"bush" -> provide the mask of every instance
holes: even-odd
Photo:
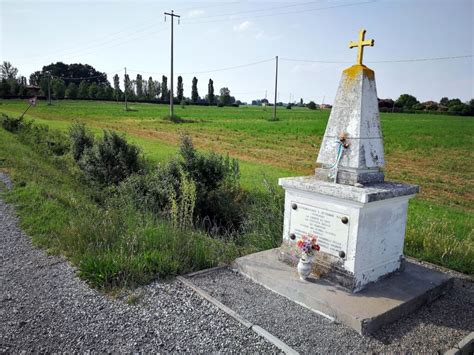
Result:
[[[21,141],[34,145],[42,154],[51,154],[57,156],[65,155],[69,149],[69,142],[68,137],[61,133],[55,131],[51,132],[48,126],[38,125],[34,125],[30,122],[26,122],[23,118],[13,118],[6,115],[2,114],[0,121],[3,128],[10,132],[18,134]]]
[[[310,101],[307,105],[307,109],[308,108],[312,110],[316,110],[317,108],[317,106],[314,101]]]
[[[115,196],[114,200],[123,203],[132,204],[138,210],[142,212],[149,212],[155,214],[169,215],[168,207],[172,198],[180,195],[180,171],[182,171],[180,163],[175,158],[164,165],[160,165],[155,169],[145,174],[133,174],[117,186],[112,188],[111,194]]]
[[[200,219],[203,227],[216,233],[226,232],[230,230],[237,230],[242,222],[244,194],[240,187],[240,174],[238,161],[215,153],[203,154],[196,151],[190,138],[186,135],[181,138],[180,153],[182,159],[171,163],[166,169],[166,174],[169,174],[168,181],[180,181],[181,177],[180,168],[195,184],[196,192],[195,216]],[[176,185],[174,187],[178,197],[180,192]]]
[[[86,149],[92,148],[94,143],[94,139],[92,133],[86,127],[83,123],[78,123],[76,122],[70,127],[69,132],[69,136],[71,140],[71,148],[73,157],[75,161],[79,161],[83,154]]]
[[[35,145],[37,150],[46,155],[53,154],[51,155],[60,156],[64,155],[69,152],[70,143],[68,136],[61,132],[53,130],[50,130],[48,126],[40,125],[32,125],[30,124],[19,132],[21,140],[30,144]]]
[[[3,113],[0,119],[1,124],[4,129],[10,132],[15,133],[19,132],[19,131],[28,127],[32,124],[31,123],[27,123],[22,119],[24,118],[16,118],[10,117],[4,114]]]
[[[139,148],[128,143],[124,137],[115,132],[104,130],[103,139],[93,145],[93,147],[85,149],[79,162],[79,165],[89,179],[102,185],[116,185],[134,173],[140,172],[143,168],[143,163],[139,154]]]

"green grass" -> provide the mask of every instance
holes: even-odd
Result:
[[[75,166],[69,156],[57,157],[47,157],[43,154],[39,154],[34,147],[19,141],[19,137],[0,128],[0,169],[9,173],[15,183],[15,188],[11,191],[0,194],[9,202],[14,204],[21,218],[21,227],[32,237],[34,244],[44,248],[50,253],[65,255],[78,269],[78,273],[93,286],[102,288],[129,287],[146,283],[156,278],[166,278],[179,274],[214,266],[221,261],[229,261],[236,255],[237,251],[233,243],[214,239],[201,232],[193,230],[175,230],[167,221],[156,219],[153,215],[137,214],[134,209],[126,205],[107,209],[99,207],[91,198],[93,191],[76,175]]]
[[[176,124],[162,118],[169,112],[166,105],[132,103],[133,111],[125,112],[123,105],[110,102],[82,101],[65,101],[54,102],[51,107],[42,102],[28,112],[27,117],[65,132],[74,120],[84,122],[98,134],[102,128],[111,128],[125,133],[130,141],[140,146],[147,157],[156,162],[165,162],[176,153],[180,134],[184,132],[189,134],[198,148],[228,154],[240,160],[243,186],[248,189],[262,189],[264,176],[275,186],[279,177],[311,174],[315,166],[315,160],[329,115],[328,111],[294,108],[290,111],[280,107],[277,113],[278,121],[269,121],[272,115],[271,108],[252,107],[226,108],[194,106],[175,107],[176,113],[185,123]],[[419,196],[410,203],[406,243],[406,254],[473,274],[474,246],[474,182],[474,155],[472,147],[474,132],[474,118],[423,114],[380,114],[385,145],[386,161],[385,173],[388,180],[419,184],[422,190]],[[25,108],[25,102],[18,100],[0,100],[0,112],[18,116]]]

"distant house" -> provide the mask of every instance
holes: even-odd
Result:
[[[41,90],[39,86],[31,85],[26,85],[25,88],[26,92],[25,95],[28,96],[39,96],[40,94],[40,90]]]
[[[319,107],[321,109],[331,109],[332,107],[332,105],[328,104],[320,104]]]

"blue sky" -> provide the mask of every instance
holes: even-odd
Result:
[[[356,61],[356,49],[348,49],[348,41],[357,39],[359,28],[367,28],[367,39],[375,38],[375,47],[365,49],[364,62],[375,71],[379,98],[396,98],[403,93],[413,94],[422,101],[439,100],[442,96],[457,97],[464,101],[474,97],[473,58],[412,62],[379,62],[412,59],[473,55],[474,13],[473,0],[384,0],[254,1],[173,1],[41,1],[1,0],[1,35],[0,60],[10,61],[25,76],[47,64],[58,61],[89,63],[99,70],[108,73],[109,81],[117,71],[122,76],[125,65],[133,78],[138,72],[148,79],[150,75],[159,80],[163,74],[169,76],[170,38],[170,22],[164,22],[163,12],[173,10],[182,16],[180,25],[175,26],[175,77],[182,72],[185,85],[185,95],[190,96],[191,81],[194,73],[199,80],[198,87],[201,96],[206,95],[208,78],[213,78],[216,91],[223,86],[229,87],[231,94],[245,101],[266,96],[273,101],[275,67],[273,58],[277,55],[281,58],[279,68],[279,100],[287,103],[289,99],[321,102],[332,103],[342,70]],[[218,69],[265,61],[261,63],[231,70],[213,71]],[[293,61],[289,59],[337,62],[327,63]]]

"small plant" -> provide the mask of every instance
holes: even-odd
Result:
[[[296,246],[301,254],[301,258],[304,260],[307,260],[311,258],[315,255],[315,252],[320,250],[320,246],[317,243],[317,237],[315,236],[311,236],[303,235],[296,241]]]
[[[185,172],[180,168],[180,175],[179,194],[177,195],[173,187],[169,187],[170,209],[172,227],[180,229],[187,229],[192,228],[193,224],[195,204],[196,204],[196,186],[193,180],[189,178]]]

